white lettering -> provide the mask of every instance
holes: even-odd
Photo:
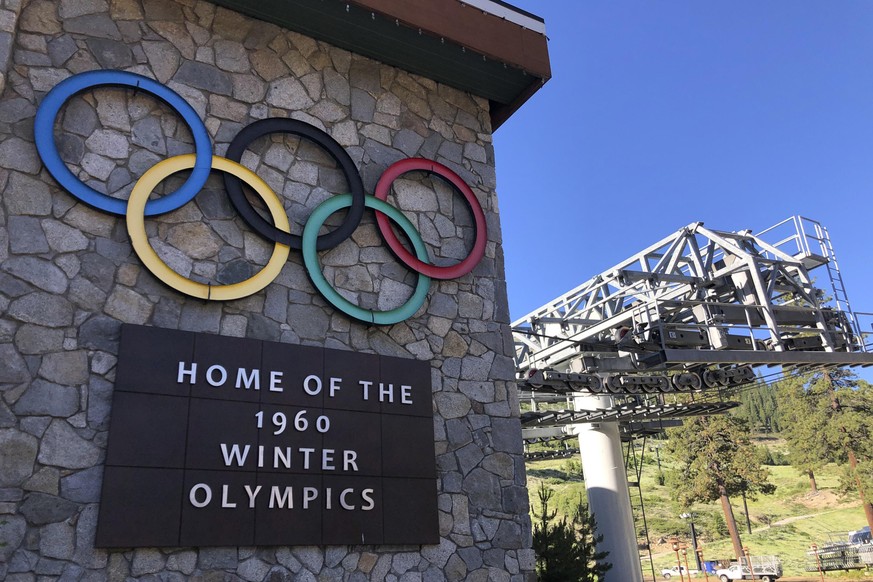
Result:
[[[364,489],[361,493],[362,498],[370,504],[366,505],[362,505],[361,509],[365,511],[373,510],[375,504],[371,496],[374,490],[372,489]]]
[[[197,508],[201,508],[204,507],[210,503],[212,496],[211,488],[206,483],[198,483],[190,489],[189,500],[192,505]],[[205,495],[205,499],[201,502],[197,500],[197,492],[200,490],[204,491]]]
[[[260,380],[259,369],[252,369],[247,376],[245,368],[238,368],[236,383],[235,387],[240,388],[243,384],[246,390],[251,389],[253,385],[255,390],[260,390]]]
[[[300,448],[299,451],[304,454],[304,464],[303,468],[308,470],[310,467],[310,454],[316,450],[312,448]]]
[[[335,466],[333,465],[333,461],[334,449],[322,449],[322,470],[335,470]]]
[[[192,362],[190,369],[185,369],[184,362],[180,361],[179,364],[177,379],[177,383],[183,383],[184,377],[189,375],[190,379],[189,384],[194,384],[196,380],[196,376],[197,364]]]
[[[233,444],[228,453],[228,449],[227,444],[221,443],[221,448],[226,466],[231,466],[232,462],[236,462],[238,466],[242,466],[245,462],[251,445],[245,445],[244,449],[240,453],[240,448],[238,444]]]
[[[343,380],[340,378],[330,377],[330,397],[334,397],[335,395],[341,388],[340,384]]]
[[[225,484],[222,487],[222,507],[229,508],[236,508],[236,503],[228,501],[228,492],[229,486]]]
[[[353,492],[355,490],[349,488],[342,491],[339,498],[340,504],[344,509],[349,510],[355,510],[355,505],[350,505],[346,503],[345,499],[348,494]]]
[[[293,504],[292,487],[288,486],[284,488],[284,493],[279,486],[272,486],[271,491],[269,506],[272,510],[277,504],[280,509],[283,505],[286,505],[288,509],[293,509]]]
[[[245,493],[243,504],[239,504],[238,492],[233,489],[240,486],[230,484],[215,485],[221,488],[220,507],[226,509],[235,509],[239,507],[254,509],[259,505],[266,506],[270,509],[294,509],[295,505],[304,510],[321,506],[326,510],[342,509],[348,511],[370,511],[375,508],[374,489],[370,488],[360,490],[354,487],[345,488],[310,486],[299,488],[293,485],[279,485],[267,486],[247,484],[240,485]],[[201,482],[192,486],[187,497],[194,508],[203,508],[209,506],[213,499],[213,490],[211,486]],[[262,494],[269,486],[269,493]]]
[[[222,366],[218,365],[214,365],[207,369],[206,379],[209,384],[216,387],[223,385],[226,381],[227,377],[227,371]],[[218,370],[220,380],[216,381],[214,378],[214,372]]]
[[[303,509],[308,509],[310,502],[315,500],[318,496],[318,489],[313,487],[304,487],[303,492]]]
[[[353,471],[358,471],[358,467],[356,463],[357,453],[351,450],[344,450],[343,469],[344,471],[348,471],[351,466]]]
[[[270,376],[270,380],[269,391],[274,392],[283,392],[283,387],[280,385],[282,381],[283,372],[275,371],[271,371]]]
[[[380,382],[379,384],[380,398],[380,402],[384,402],[386,395],[388,398],[388,402],[393,404],[393,384],[388,383],[386,388],[386,385]]]
[[[245,485],[244,487],[248,496],[249,500],[249,508],[255,508],[255,499],[258,494],[263,487],[259,485],[252,491],[249,485]]]
[[[307,470],[318,470],[331,471],[340,470],[339,463],[340,457],[342,461],[341,471],[360,471],[357,463],[358,453],[353,450],[339,450],[332,448],[321,449],[305,447],[296,448],[287,446],[272,446],[272,468],[279,469],[292,469],[292,460],[295,467]],[[255,446],[257,451],[252,461],[259,467],[271,466],[267,464],[271,448],[264,445],[234,444],[220,443],[221,454],[226,467],[243,467],[247,463],[249,454]]]
[[[411,386],[407,385],[401,385],[401,400],[402,404],[410,405],[413,404],[411,393]]]
[[[291,469],[291,448],[286,446],[284,454],[281,447],[274,447],[274,453],[273,468],[279,468],[280,462],[284,465],[286,469]]]
[[[374,382],[361,380],[358,384],[362,387],[363,399],[365,401],[367,401],[369,396],[369,391],[370,385],[371,387]]]
[[[304,379],[303,386],[306,393],[310,395],[316,395],[320,393],[322,387],[321,380],[318,376],[314,375],[309,375]],[[314,382],[315,386],[314,390],[310,385]]]

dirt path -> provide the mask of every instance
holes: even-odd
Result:
[[[816,573],[814,577],[806,576],[792,576],[779,578],[779,582],[820,582],[820,579]],[[700,581],[702,582],[705,578],[701,575],[690,579],[694,582]],[[717,580],[712,574],[709,577],[710,582],[713,582]],[[646,582],[651,582],[652,580],[651,576],[647,577],[643,576]],[[655,579],[655,582],[664,582],[663,579]],[[840,579],[834,579],[835,582]]]
[[[796,577],[795,576],[778,578],[780,582],[821,582],[817,574],[816,577],[808,577],[804,576]],[[695,582],[698,580],[703,581],[704,577],[701,575],[691,579]],[[649,576],[647,579],[644,575],[644,581],[651,582],[653,579]],[[717,580],[712,574],[709,577],[710,582]],[[655,582],[663,582],[663,578],[659,579],[656,579]]]
[[[819,512],[812,514],[808,514],[786,518],[772,523],[770,526],[763,526],[755,528],[753,531],[757,531],[769,528],[768,527],[784,525],[797,521],[816,517],[844,509],[843,507],[840,508]]]
[[[817,517],[844,509],[843,507],[820,512],[789,517],[773,522],[770,525],[758,526],[752,529],[753,533],[765,530],[775,526],[780,526],[789,524],[798,521]],[[672,550],[666,550],[657,553],[653,552],[651,557],[655,558],[672,553]]]
[[[843,507],[824,511],[822,511],[815,513],[789,517],[774,522],[768,526],[760,526],[753,528],[753,533],[765,530],[775,526],[780,526],[789,524],[798,521],[817,517],[823,515],[841,510]],[[669,555],[674,552],[670,549],[665,549],[667,550],[652,553],[652,558],[655,559],[665,555]],[[782,578],[787,582],[793,578]],[[806,578],[797,578],[798,581],[806,580]]]

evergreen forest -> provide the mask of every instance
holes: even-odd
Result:
[[[804,574],[813,556],[811,545],[821,548],[846,540],[847,533],[873,524],[873,444],[873,391],[870,384],[847,369],[828,369],[786,373],[778,382],[757,381],[719,396],[738,405],[727,414],[687,418],[682,426],[624,444],[632,481],[640,484],[629,488],[643,560],[643,571],[649,577],[677,564],[671,541],[686,545],[692,557],[690,528],[692,521],[704,560],[730,561],[748,549],[752,555],[779,555],[787,576]],[[549,576],[544,554],[555,568],[557,552],[568,552],[566,560],[587,560],[586,577],[564,579],[600,581],[599,563],[608,568],[609,557],[597,553],[595,528],[591,527],[579,454],[572,439],[529,445],[528,451],[565,451],[563,457],[527,462],[528,482],[539,580],[563,579]],[[863,569],[827,573],[829,578],[862,578]],[[543,542],[548,535],[567,540],[566,549],[558,549]],[[640,506],[645,513],[649,542],[647,546]]]

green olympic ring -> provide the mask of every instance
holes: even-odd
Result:
[[[228,149],[229,160],[210,154],[211,144],[206,128],[188,103],[169,88],[149,78],[123,71],[91,71],[75,75],[60,83],[46,95],[37,111],[34,128],[37,150],[50,174],[72,195],[95,208],[114,214],[125,215],[134,250],[149,270],[164,283],[184,294],[209,300],[230,300],[247,296],[260,290],[277,275],[289,252],[289,247],[302,248],[305,266],[313,284],[329,303],[351,317],[367,323],[386,325],[397,323],[414,315],[424,303],[433,278],[450,279],[468,274],[484,256],[487,237],[484,212],[469,186],[449,168],[432,160],[412,158],[396,162],[387,168],[378,182],[375,196],[365,196],[359,172],[344,149],[326,133],[304,122],[282,118],[260,120],[241,130]],[[54,140],[54,124],[61,108],[70,97],[88,89],[105,85],[131,87],[144,90],[162,100],[179,113],[190,127],[194,138],[196,154],[174,157],[157,164],[145,172],[136,183],[128,201],[101,194],[77,178],[61,158]],[[174,272],[150,246],[143,217],[172,211],[191,201],[201,189],[213,168],[224,172],[231,200],[243,219],[264,239],[274,243],[274,251],[268,263],[257,275],[238,283],[214,286],[200,283]],[[281,200],[260,178],[238,163],[246,147],[253,139],[275,132],[297,134],[322,147],[342,168],[352,193],[332,196],[317,207],[307,220],[300,241],[291,233]],[[386,311],[368,310],[353,304],[342,296],[323,275],[317,252],[335,246],[350,236],[358,224],[364,207],[376,210],[376,227],[398,260],[418,274],[418,280],[412,295],[403,305]],[[428,172],[444,180],[464,197],[473,215],[476,229],[476,238],[469,256],[456,265],[440,267],[430,263],[423,239],[411,221],[398,209],[385,202],[395,178],[412,171]],[[149,199],[158,183],[172,173],[192,168],[190,176],[179,190],[153,200]],[[273,221],[272,225],[253,209],[241,189],[241,181],[249,184],[269,207]],[[346,218],[341,226],[319,241],[318,231],[335,211],[347,208]],[[389,218],[403,231],[413,247],[415,257],[398,241],[388,222]]]
[[[314,209],[306,223],[302,237],[302,250],[305,266],[312,282],[327,301],[341,311],[352,317],[364,322],[382,325],[394,324],[404,320],[415,314],[425,301],[431,282],[431,278],[419,272],[417,285],[411,297],[402,305],[396,308],[384,311],[368,310],[354,304],[341,295],[327,280],[322,271],[316,248],[316,240],[320,228],[331,214],[337,211],[351,206],[353,198],[348,194],[334,196],[326,200]],[[423,241],[412,223],[396,208],[368,194],[365,198],[365,206],[387,216],[401,228],[413,245],[417,258],[423,262],[428,263],[427,251]]]

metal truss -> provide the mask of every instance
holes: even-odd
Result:
[[[555,438],[567,433],[565,427],[573,424],[608,421],[613,422],[630,421],[637,422],[667,418],[681,418],[691,416],[719,414],[740,405],[736,402],[661,403],[657,404],[641,402],[626,404],[603,410],[550,410],[525,412],[520,415],[523,428],[523,438]],[[561,430],[538,432],[534,429],[544,427],[557,427]]]
[[[548,427],[526,426],[536,422],[536,416],[529,416],[525,419],[527,423],[523,424],[522,433],[524,444],[528,445],[540,442],[571,439],[576,435],[572,425],[559,425]],[[667,428],[681,426],[681,419],[659,419],[657,420],[633,421],[632,420],[624,422],[620,425],[621,439],[625,441],[629,441],[640,436],[659,434]],[[554,456],[565,456],[563,451],[570,450],[579,453],[579,449],[565,449],[561,451],[540,451],[529,454],[529,458],[542,458],[547,457],[554,453],[561,453]],[[696,412],[700,414],[712,414],[712,408],[699,408]],[[724,411],[739,404],[734,403],[726,408],[718,408],[719,411]],[[687,416],[691,413],[686,409],[683,416]]]
[[[610,508],[612,520],[605,523],[605,539],[631,539],[639,529],[631,516],[640,513],[648,548],[648,535],[642,503],[636,509],[629,495],[625,502],[621,489],[640,485],[638,464],[634,480],[615,470],[620,464],[621,441],[629,441],[629,450],[634,451],[634,438],[654,434],[691,416],[723,414],[739,403],[708,400],[715,394],[699,394],[705,390],[732,389],[758,381],[754,366],[823,367],[873,364],[869,342],[873,332],[863,332],[848,300],[827,230],[820,223],[801,217],[793,217],[761,233],[716,231],[694,222],[512,324],[521,402],[530,402],[530,409],[520,413],[527,459],[551,458],[581,455],[589,497]],[[616,544],[621,564],[631,564],[634,553]],[[562,441],[561,448],[528,446],[545,441]],[[632,564],[619,578],[640,577]],[[578,449],[566,446],[573,436],[579,439]]]
[[[709,229],[699,222],[685,227],[513,323],[517,367],[522,381],[542,370],[601,377],[601,384],[622,386],[635,374],[661,374],[673,372],[671,383],[675,384],[675,373],[698,375],[706,386],[685,376],[692,389],[712,387],[703,375],[708,369],[729,371],[741,365],[873,365],[873,356],[867,343],[873,333],[863,332],[850,308],[827,230],[815,220],[793,217],[755,236],[750,231],[728,232]],[[824,276],[817,280],[809,272],[823,267]]]

